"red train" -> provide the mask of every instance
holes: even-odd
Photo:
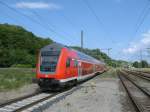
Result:
[[[38,58],[36,73],[36,77],[38,81],[38,85],[42,88],[52,88],[57,86],[62,87],[60,86],[65,86],[69,84],[75,84],[76,82],[84,80],[93,76],[97,73],[99,72],[101,73],[105,71],[106,71],[106,67],[104,63],[95,59],[94,58],[87,55],[71,48],[57,43],[53,43],[53,44],[45,46],[45,47],[41,49]]]

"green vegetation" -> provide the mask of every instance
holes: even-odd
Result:
[[[100,77],[103,78],[117,78],[118,76],[117,77],[117,72],[115,71],[118,71],[114,68],[110,68],[108,71],[102,74],[100,74]]]
[[[100,51],[100,49],[88,49],[86,48],[82,49],[79,47],[74,46],[71,48],[73,48],[80,51],[85,53],[86,54],[91,56],[99,60],[101,60],[105,62],[108,66],[117,67],[123,66],[128,64],[128,62],[120,60],[116,60],[112,59],[106,54]]]
[[[45,39],[36,36],[31,32],[29,32],[23,28],[19,26],[4,24],[0,24],[0,67],[5,67],[18,66],[19,63],[21,66],[25,65],[26,67],[26,64],[31,66],[34,67],[35,65],[35,59],[37,51],[37,50],[46,45],[52,43],[52,40],[47,38]]]
[[[45,39],[36,36],[31,32],[30,32],[19,26],[12,25],[6,24],[0,24],[0,67],[34,67],[35,65],[35,63],[37,52],[40,48],[53,42],[52,40],[47,38]],[[115,67],[119,67],[125,64],[127,64],[127,62],[123,61],[117,61],[112,59],[104,53],[102,52],[98,49],[88,49],[86,48],[82,50],[80,47],[72,47],[74,48],[100,60],[103,60],[107,65]]]
[[[33,69],[25,68],[0,68],[0,91],[10,90],[11,89],[15,89],[27,84],[30,84],[32,82],[32,78],[35,77],[35,72],[34,74]]]
[[[31,68],[35,67],[35,63],[37,52],[40,48],[53,42],[51,39],[47,38],[46,39],[35,36],[32,32],[30,32],[19,26],[12,25],[6,24],[0,24],[0,91],[13,89],[18,88],[26,84],[30,84],[33,77],[35,77],[35,74],[33,73]],[[79,47],[72,47],[74,48],[85,53],[94,57],[97,59],[102,60],[110,66],[117,67],[127,63],[128,62],[122,61],[117,61],[112,59],[104,53],[102,52],[98,49],[83,49],[83,50]],[[106,74],[113,75],[112,69],[110,73],[110,71],[104,74],[104,75],[105,77],[109,75],[105,75]]]
[[[137,61],[136,60],[133,64],[132,63],[133,67],[138,68],[148,68],[149,66],[148,62],[144,60],[143,60],[139,62]]]

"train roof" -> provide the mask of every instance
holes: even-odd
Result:
[[[43,51],[51,50],[58,51],[67,46],[65,46],[65,45],[57,43],[54,43],[50,44],[40,49]]]
[[[76,50],[72,48],[59,43],[53,43],[51,44],[46,46],[41,49],[42,51],[46,51],[52,49],[55,51],[58,51],[65,47],[66,48],[67,48],[76,52],[80,59],[91,62],[98,64],[100,63],[101,64],[105,64],[105,63],[94,58],[88,55],[86,55],[86,54]]]

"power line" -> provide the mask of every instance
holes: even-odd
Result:
[[[27,18],[31,21],[39,25],[44,28],[44,29],[52,32],[60,36],[62,36],[62,35],[58,33],[54,30],[51,28],[46,28],[45,25],[44,25],[38,21],[27,15],[11,7],[7,4],[1,1],[0,0],[0,4],[1,4],[5,6],[11,10],[12,10],[18,14],[23,16]],[[35,15],[38,17],[39,17],[37,14]],[[35,13],[35,12],[34,11],[34,13]]]
[[[91,11],[97,20],[101,25],[103,25],[102,21],[101,21],[93,9],[90,5],[88,1],[87,0],[83,0],[83,1]]]
[[[44,20],[44,18],[37,13],[38,12],[32,11],[33,13],[38,19],[43,21],[46,22],[47,26],[50,28],[51,25],[54,29],[54,26],[56,29],[56,25],[55,27],[51,22],[50,24]],[[59,33],[59,34],[61,37],[65,37],[63,34]],[[63,32],[63,33],[69,35],[67,33]],[[66,37],[66,39],[70,39],[72,41],[71,39]]]
[[[146,5],[143,10],[140,16],[141,16],[142,18],[140,22],[139,23],[136,28],[135,33],[136,34],[144,22],[145,19],[148,15],[150,11],[150,6],[146,12],[146,9],[147,5]],[[144,13],[143,17],[142,16],[143,12]],[[149,4],[148,3],[148,5],[149,5]]]
[[[71,27],[75,28],[73,27],[75,26],[63,13],[59,14],[65,19],[67,23],[71,25]],[[69,33],[65,32],[63,33],[70,35],[72,37]],[[79,41],[75,38],[73,38],[76,40],[77,43]],[[53,27],[57,27],[55,26],[51,24]],[[46,0],[45,1],[48,3],[48,1]]]
[[[135,31],[134,35],[130,40],[135,38],[137,34],[140,29],[140,28],[143,24],[150,11],[150,4],[149,3],[145,5],[137,20],[135,27]],[[150,0],[147,1],[150,2]]]
[[[69,18],[68,20],[68,18],[65,14],[61,13],[61,16],[65,19],[68,24],[70,24],[71,27],[75,29],[75,26],[72,22],[72,20],[71,22]]]
[[[105,26],[102,21],[97,15],[94,10],[89,3],[88,0],[82,0],[86,5],[88,8],[92,13],[98,22],[103,28],[104,31],[107,36],[108,34],[108,30],[105,29]],[[113,42],[111,43],[114,43],[114,39],[113,41],[110,37],[109,39]]]
[[[36,17],[39,18],[40,21],[41,19],[45,22],[46,22],[46,23],[48,26],[48,27],[52,26],[53,28],[57,28],[58,29],[54,24],[50,23],[49,23],[45,21],[42,16],[41,16],[36,12],[32,10],[30,11],[33,11],[34,15],[38,16]],[[61,34],[59,33],[61,36],[66,37],[63,35],[64,33],[66,35],[70,35],[68,37],[72,37],[71,34],[68,33],[68,32],[60,31],[63,32],[63,34],[62,33]],[[70,41],[75,42],[70,38],[68,38]],[[77,42],[79,41],[75,38],[73,39]],[[67,36],[66,38],[67,40]]]
[[[52,24],[50,24],[44,20],[45,19],[36,12],[37,11],[31,10],[32,13],[37,17],[39,21],[43,21],[46,22],[48,29],[51,29],[50,25],[51,26],[54,28],[55,26]],[[68,38],[62,34],[57,32],[57,36],[58,34],[59,36],[64,38],[65,40],[65,38],[71,40],[69,41],[73,41],[69,38]]]
[[[15,9],[11,7],[5,3],[1,1],[0,0],[0,4],[1,4],[5,6],[11,10],[12,10],[18,14],[23,16],[29,19],[33,22],[39,25],[45,29],[47,30],[47,28],[46,28],[40,23],[34,19],[29,16],[25,14],[20,12],[21,11],[18,11]],[[54,32],[53,29],[52,32]]]
[[[41,23],[44,23],[42,21],[46,22],[47,23],[45,24],[48,29],[52,30],[52,26],[53,28],[57,28],[51,23],[49,25],[49,23],[45,21],[45,19],[35,11],[33,9],[29,10],[36,16]],[[64,35],[58,32],[57,31],[57,35],[59,35],[59,36],[67,39],[68,38]],[[21,2],[22,2],[22,0],[18,0]],[[63,33],[65,34],[64,31]],[[72,41],[71,39],[70,41]],[[55,32],[56,32],[56,31],[55,30]],[[70,38],[69,37],[69,39],[70,39]]]
[[[143,15],[146,11],[148,6],[148,4],[146,4],[143,9],[138,18],[135,26],[136,30],[134,31],[136,31],[139,25],[139,20],[140,22],[142,17],[143,19]]]

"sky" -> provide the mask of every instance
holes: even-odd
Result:
[[[150,62],[150,55],[148,54],[150,45],[150,1],[148,0],[0,0],[0,23],[7,23],[22,26],[27,30],[32,32],[36,35],[43,38],[50,38],[55,41],[67,45],[76,46],[80,46],[80,34],[82,29],[84,33],[84,47],[92,49],[98,48],[107,53],[106,49],[111,48],[109,55],[111,57],[114,59],[119,59],[133,61],[142,59],[146,60]]]

